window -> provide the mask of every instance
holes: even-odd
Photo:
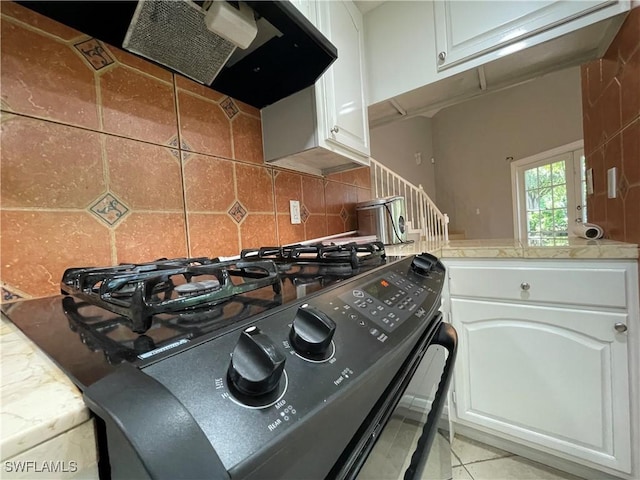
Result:
[[[582,141],[513,162],[511,166],[514,203],[514,229],[516,237],[536,245],[552,245],[566,243],[571,233],[571,226],[586,220],[586,184]]]

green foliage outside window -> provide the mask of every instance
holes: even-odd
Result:
[[[526,192],[528,236],[529,240],[538,240],[542,242],[568,236],[567,191],[565,168],[565,161],[560,161],[555,163],[533,168],[525,171],[525,188]]]

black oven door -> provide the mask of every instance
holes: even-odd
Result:
[[[424,336],[366,420],[330,473],[327,478],[367,480],[410,480],[414,479],[447,480],[452,478],[448,420],[442,416],[457,350],[457,333],[451,325],[442,322],[440,313],[434,323],[438,326]]]

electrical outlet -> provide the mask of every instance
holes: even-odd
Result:
[[[296,200],[290,200],[290,213],[291,223],[294,224],[300,224],[301,222],[300,207],[300,202]]]

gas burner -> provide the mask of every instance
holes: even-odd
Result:
[[[62,293],[74,295],[86,301],[128,318],[132,331],[143,334],[151,327],[153,316],[158,314],[206,310],[235,296],[271,285],[276,296],[281,293],[281,282],[276,265],[271,260],[249,261],[220,261],[206,258],[162,259],[152,263],[122,265],[104,268],[70,268],[65,271],[61,284]]]
[[[308,245],[301,244],[281,247],[265,247],[258,249],[246,249],[241,252],[241,259],[254,261],[269,259],[278,265],[281,272],[287,272],[297,268],[296,273],[305,273],[305,267],[317,265],[318,269],[315,274],[345,275],[350,276],[362,266],[384,264],[386,256],[383,242],[375,242],[360,244],[353,242],[339,245],[334,244],[326,245],[320,243]]]
[[[221,288],[220,283],[217,279],[212,279],[210,280],[206,280],[194,282],[190,282],[178,285],[175,286],[175,290],[179,295],[184,296],[190,296],[202,294],[212,292]]]

